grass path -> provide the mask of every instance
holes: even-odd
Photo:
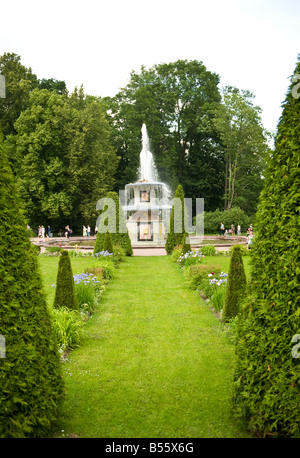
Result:
[[[186,288],[182,271],[167,257],[132,257],[120,265],[102,298],[97,311],[86,325],[87,335],[82,347],[73,351],[64,365],[66,388],[65,408],[68,414],[59,425],[64,435],[94,438],[139,438],[248,437],[231,416],[230,395],[234,355],[234,348],[223,327],[210,311],[197,293]]]

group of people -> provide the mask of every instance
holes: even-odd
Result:
[[[234,236],[235,234],[235,226],[232,224],[230,229],[229,230],[225,228],[224,224],[221,221],[220,230],[220,236],[222,236],[230,234]],[[237,226],[237,235],[240,236],[241,234],[241,226],[239,223]]]
[[[52,237],[53,235],[50,225],[48,225],[47,231],[47,235],[46,232],[45,228],[43,225],[38,227],[38,237],[43,239]],[[58,233],[58,236],[61,237],[64,235],[68,239],[73,232],[69,225],[68,224],[65,228],[64,233],[61,228]],[[83,224],[83,236],[86,237],[90,237],[91,235],[91,229],[89,225],[87,227]],[[97,235],[98,229],[97,225],[96,227],[95,225],[95,235]],[[28,231],[31,227],[27,225],[27,226]]]
[[[235,234],[235,226],[232,224],[230,229],[228,230],[227,230],[222,222],[221,221],[220,228],[220,235],[226,235],[230,234],[234,236]],[[253,228],[251,224],[247,230],[247,237],[253,237]],[[237,235],[240,236],[241,234],[241,226],[239,223],[237,226]]]
[[[86,237],[90,237],[91,235],[91,229],[89,225],[86,227],[84,224],[83,227],[83,236]],[[96,227],[95,225],[95,235],[97,235],[98,229],[97,225]]]
[[[43,225],[38,227],[38,237],[44,239],[45,239],[45,227]],[[52,233],[50,225],[48,225],[47,232],[46,238],[47,236],[48,238],[52,237]]]

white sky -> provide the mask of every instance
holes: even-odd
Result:
[[[0,5],[0,56],[5,52],[13,52],[21,56],[22,64],[30,68],[40,78],[53,78],[65,81],[69,91],[82,84],[86,94],[101,96],[112,96],[127,84],[132,70],[139,71],[142,64],[149,68],[156,64],[173,62],[182,59],[202,61],[208,70],[221,75],[221,85],[230,84],[241,89],[248,89],[256,95],[255,103],[261,107],[264,126],[271,131],[275,131],[281,112],[281,108],[300,50],[299,44],[300,32],[300,0],[149,0],[53,0],[49,2],[38,0],[10,0]]]

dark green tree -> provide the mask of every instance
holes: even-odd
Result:
[[[74,281],[71,263],[70,258],[67,250],[63,250],[59,259],[56,286],[54,302],[53,307],[58,308],[65,307],[72,310],[78,310],[79,307],[76,294]]]
[[[225,170],[224,179],[224,208],[230,210],[234,205],[240,207],[248,214],[252,214],[256,212],[259,195],[263,186],[263,175],[266,165],[266,161],[270,153],[270,149],[267,142],[270,137],[263,127],[260,115],[261,109],[253,104],[254,94],[248,91],[241,91],[234,87],[226,86],[223,91],[223,103],[218,105],[216,112],[216,116],[212,118],[212,122],[215,126],[224,147]]]
[[[20,115],[29,105],[30,92],[39,86],[37,76],[33,73],[31,68],[27,68],[21,64],[21,60],[20,56],[14,53],[4,53],[0,58],[0,73],[5,77],[6,93],[6,97],[2,99],[0,97],[0,127],[2,127],[4,138],[8,135],[15,133],[14,124]]]
[[[171,254],[174,247],[183,243],[183,238],[187,231],[187,217],[185,209],[184,197],[184,193],[182,185],[178,185],[174,196],[174,200],[173,205],[171,211],[170,218],[169,233],[168,231],[165,247],[167,254]]]
[[[223,321],[229,321],[237,316],[241,305],[247,294],[246,289],[247,284],[242,255],[240,246],[235,245],[237,246],[233,246],[230,261],[224,303],[224,307],[222,313],[222,317]]]
[[[110,115],[109,120],[112,127],[111,139],[117,149],[117,153],[121,158],[117,172],[117,181],[118,189],[123,189],[126,183],[136,181],[141,147],[141,126],[145,122],[151,141],[151,147],[160,180],[168,184],[171,189],[175,190],[179,183],[182,184],[187,195],[192,198],[205,197],[207,206],[215,209],[221,202],[220,197],[223,193],[224,172],[223,154],[213,123],[210,129],[206,128],[206,120],[210,107],[220,104],[221,98],[218,88],[219,76],[208,71],[202,62],[181,60],[172,63],[156,65],[149,69],[142,66],[140,72],[131,72],[129,84],[113,98],[107,100]]]
[[[113,253],[113,246],[110,233],[107,231],[104,238],[103,249],[103,251],[107,251],[109,253]]]
[[[300,334],[300,280],[300,249],[299,238],[300,216],[299,212],[300,204],[300,106],[298,77],[300,73],[300,61],[299,58],[283,107],[282,115],[279,122],[275,145],[275,150],[268,165],[264,188],[260,197],[256,222],[252,256],[252,267],[251,298],[241,310],[238,321],[237,360],[235,375],[234,403],[236,413],[245,419],[251,431],[260,436],[274,435],[289,437],[300,435],[300,364],[299,351],[293,354],[295,343]]]
[[[69,223],[74,231],[82,226],[83,222],[97,219],[96,202],[114,186],[114,176],[118,160],[109,140],[109,125],[105,117],[104,107],[101,100],[84,95],[82,87],[79,91],[75,90],[70,96],[45,89],[36,89],[30,94],[29,106],[19,117],[15,123],[16,135],[7,136],[6,146],[16,175],[18,188],[24,202],[25,211],[32,227],[42,224],[58,229]]]
[[[6,348],[5,358],[1,359],[0,368],[0,438],[41,437],[47,435],[57,419],[60,409],[60,403],[63,393],[62,374],[57,344],[43,289],[36,252],[27,235],[26,222],[21,207],[21,201],[16,191],[14,178],[3,145],[2,137],[0,140],[0,305],[0,336],[4,336]]]

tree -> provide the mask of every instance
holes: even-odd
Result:
[[[187,234],[187,218],[184,200],[184,192],[182,186],[178,185],[174,196],[174,200],[170,216],[170,222],[169,233],[168,231],[165,247],[167,254],[171,254],[175,246],[183,244],[183,240],[184,235]],[[186,242],[184,245],[189,245]]]
[[[7,135],[15,133],[14,124],[22,112],[28,107],[29,103],[30,94],[34,89],[38,87],[38,80],[36,75],[32,73],[32,68],[27,68],[21,64],[21,57],[14,53],[4,53],[4,55],[0,57],[0,73],[5,77],[6,91],[6,97],[0,100],[0,120],[4,139]]]
[[[206,115],[210,107],[220,103],[221,99],[218,89],[219,76],[208,71],[202,62],[181,60],[172,63],[156,65],[149,69],[142,66],[140,72],[131,72],[129,84],[117,94],[114,98],[106,99],[110,111],[109,120],[112,127],[112,141],[117,149],[117,153],[121,158],[117,175],[118,189],[123,189],[126,184],[136,180],[141,146],[140,138],[141,126],[145,122],[151,141],[151,147],[157,168],[160,180],[168,184],[170,188],[175,190],[179,183],[183,186],[188,196],[192,198],[205,196],[207,203],[215,209],[220,203],[218,197],[222,190],[223,178],[222,153],[215,128],[212,124],[210,130],[204,128]]]
[[[300,59],[298,59],[294,77],[288,91],[279,123],[275,143],[275,149],[267,168],[264,187],[260,197],[256,221],[255,237],[253,242],[251,296],[239,314],[237,349],[237,360],[235,374],[234,404],[236,413],[246,420],[251,431],[259,435],[299,436],[300,432],[299,412],[300,408],[300,364],[299,353],[293,356],[293,339],[300,335],[299,317],[300,307],[299,275],[300,271],[299,217],[300,187],[300,107],[299,98],[295,97],[297,76],[300,72]]]
[[[248,213],[255,213],[259,195],[263,186],[263,174],[266,164],[267,155],[270,151],[267,143],[268,135],[262,125],[260,115],[261,109],[253,104],[254,95],[248,91],[241,91],[236,88],[226,86],[223,92],[223,103],[217,107],[216,114],[212,121],[218,131],[223,144],[225,156],[224,208],[230,210],[233,205],[238,206]]]
[[[25,209],[32,226],[41,224],[41,220],[57,229],[71,223],[73,231],[82,226],[83,221],[97,220],[96,203],[114,184],[114,176],[117,165],[118,159],[109,141],[109,126],[105,116],[105,109],[100,99],[85,96],[82,87],[79,91],[75,90],[70,96],[45,89],[35,89],[30,95],[29,106],[19,117],[15,123],[16,135],[8,136],[6,144],[16,177],[19,191],[24,201]]]
[[[222,313],[222,317],[223,321],[229,321],[237,316],[242,302],[245,298],[246,294],[246,277],[244,269],[243,260],[240,246],[235,245],[237,246],[233,246],[230,261],[228,276],[225,294],[224,303],[224,307]]]
[[[0,418],[0,437],[4,438],[33,437],[41,437],[47,435],[58,417],[63,390],[62,375],[57,344],[43,289],[36,252],[27,235],[26,222],[22,209],[20,198],[17,194],[14,179],[1,138],[0,145],[0,284],[0,335],[5,337],[6,349],[6,357],[1,359],[0,370]]]
[[[110,233],[107,231],[104,238],[103,249],[103,251],[107,251],[109,253],[113,253],[113,246],[111,238]]]
[[[63,250],[59,259],[56,286],[54,302],[54,308],[60,308],[65,307],[72,310],[78,310],[79,306],[76,295],[74,280],[70,258],[68,255],[68,251]]]

